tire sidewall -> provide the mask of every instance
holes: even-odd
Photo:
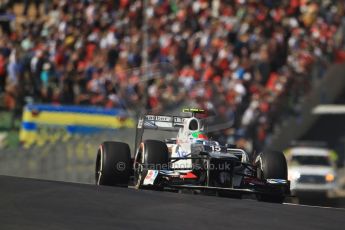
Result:
[[[283,152],[277,151],[267,151],[259,154],[255,161],[255,165],[257,166],[257,170],[258,178],[261,179],[282,179],[287,180],[287,163],[284,155]]]
[[[135,188],[140,189],[144,188],[146,189],[150,188],[157,189],[161,189],[156,186],[146,186],[142,184],[147,174],[148,170],[146,167],[153,170],[160,170],[162,165],[168,165],[169,161],[169,156],[168,149],[165,142],[154,140],[145,140],[140,146],[137,154],[136,155],[134,164],[135,166]],[[141,164],[145,168],[139,168]]]
[[[131,170],[130,159],[130,152],[129,147],[126,143],[118,142],[104,142],[99,147],[97,160],[101,161],[96,163],[101,165],[101,177],[99,180],[99,184],[97,180],[96,182],[100,185],[119,186],[128,186],[129,179]]]

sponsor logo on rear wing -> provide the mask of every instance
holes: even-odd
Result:
[[[176,130],[181,127],[183,127],[184,117],[176,116],[155,115],[154,115],[145,115],[138,120],[138,123],[137,128],[142,129],[140,128],[151,129],[159,129],[172,130]]]

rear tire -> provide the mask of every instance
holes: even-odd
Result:
[[[287,165],[285,157],[283,153],[278,151],[269,151],[262,153],[257,157],[255,161],[257,165],[257,170],[258,178],[261,179],[280,179],[287,180]],[[285,198],[284,194],[268,195],[262,194],[258,194],[256,198],[260,201],[278,203],[283,203]]]
[[[135,164],[137,168],[135,170],[135,188],[140,189],[145,188],[149,188],[158,190],[163,187],[156,185],[148,185],[150,186],[143,185],[144,180],[147,174],[148,170],[156,170],[167,169],[169,162],[169,154],[167,146],[164,142],[155,140],[145,140],[141,145]]]
[[[131,163],[130,149],[128,144],[120,142],[108,142],[103,142],[100,146],[97,153],[96,164],[96,170],[95,177],[97,185],[118,186],[127,187],[129,181],[131,169],[130,161]]]

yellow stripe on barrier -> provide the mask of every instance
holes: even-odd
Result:
[[[28,148],[29,147],[36,142],[37,138],[37,134],[38,135],[36,131],[29,131],[21,129],[19,133],[19,140],[24,142],[24,148]]]
[[[67,113],[51,112],[43,111],[38,114],[33,115],[31,111],[25,111],[23,115],[23,121],[28,122],[32,122],[40,124],[63,125],[85,125],[98,127],[113,128],[117,128],[126,127],[131,128],[135,127],[135,122],[131,119],[124,119],[122,122],[120,118],[113,116],[101,115],[89,114],[71,113]]]

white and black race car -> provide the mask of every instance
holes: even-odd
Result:
[[[281,203],[290,193],[290,183],[287,179],[287,164],[283,153],[278,151],[271,151],[263,152],[252,158],[243,150],[230,145],[221,146],[217,141],[209,140],[206,134],[206,126],[205,119],[198,118],[197,114],[205,112],[199,109],[187,109],[183,111],[193,114],[189,117],[158,115],[144,115],[139,118],[137,125],[134,157],[132,159],[128,144],[121,142],[105,142],[101,144],[97,152],[96,167],[96,185],[127,186],[132,182],[135,188],[140,189],[169,190],[176,191],[189,189],[197,192],[210,194],[214,193],[223,196],[240,197],[244,194],[255,194],[258,200]],[[170,138],[166,138],[168,132]]]

